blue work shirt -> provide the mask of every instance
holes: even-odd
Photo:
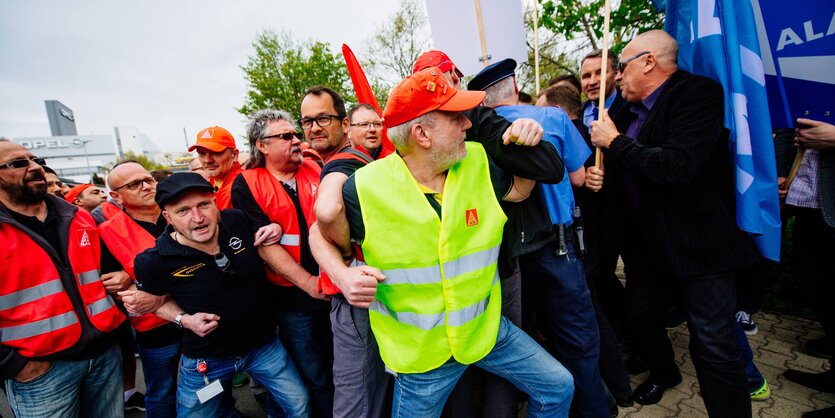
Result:
[[[597,120],[597,115],[595,111],[597,108],[597,101],[592,101],[590,100],[586,102],[583,111],[583,124],[590,128],[590,123],[595,120]],[[617,89],[615,89],[611,95],[606,99],[604,105],[606,109],[609,109],[612,105],[617,95]]]
[[[541,191],[549,212],[553,224],[572,224],[572,213],[575,203],[568,172],[572,172],[582,167],[590,155],[591,151],[577,129],[563,110],[553,107],[538,107],[526,105],[501,106],[494,109],[501,116],[512,122],[520,118],[527,118],[535,120],[542,125],[544,132],[543,139],[553,144],[564,162],[566,173],[562,181],[556,184],[537,184]]]

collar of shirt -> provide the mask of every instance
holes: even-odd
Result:
[[[631,112],[637,115],[637,117],[630,124],[626,134],[629,138],[637,138],[643,125],[647,118],[651,110],[667,83],[667,81],[665,81],[651,93],[642,101],[638,103],[633,103],[630,107]]]
[[[196,255],[203,256],[210,256],[208,254],[188,246],[180,244],[171,237],[171,233],[174,232],[173,226],[169,224],[161,235],[157,238],[157,245],[160,255],[165,256],[192,256]],[[224,229],[218,222],[218,239],[223,243]]]
[[[583,121],[586,126],[589,126],[591,122],[595,120],[595,110],[598,106],[598,101],[593,101],[589,100],[586,104],[583,114]],[[612,105],[617,95],[617,89],[615,89],[611,95],[607,98],[604,105],[608,110]]]

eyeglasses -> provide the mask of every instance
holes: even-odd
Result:
[[[112,189],[112,191],[116,191],[122,188],[126,188],[130,191],[135,191],[141,188],[143,184],[147,184],[150,186],[156,185],[156,180],[152,177],[146,177],[148,178],[139,179],[125,184],[116,188]]]
[[[365,130],[369,130],[372,127],[377,130],[381,129],[383,125],[383,123],[379,121],[375,122],[368,122],[352,124],[351,125]]]
[[[45,166],[45,158],[34,157],[32,158],[27,158],[11,160],[4,164],[0,165],[0,169],[14,168],[15,169],[25,168],[29,166],[31,161],[41,166]]]
[[[314,120],[318,126],[322,128],[330,126],[334,119],[341,119],[340,115],[321,115],[314,118],[303,118],[299,120],[299,123],[304,130],[308,130],[312,129]]]
[[[618,72],[619,72],[623,73],[627,64],[632,61],[640,57],[651,53],[651,51],[645,51],[626,59],[618,63],[617,68]]]
[[[267,136],[266,136],[260,139],[264,140],[272,138],[279,138],[286,141],[291,140],[295,138],[299,138],[303,135],[302,133],[294,132],[286,132],[288,133],[284,133]]]

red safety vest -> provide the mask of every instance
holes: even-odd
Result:
[[[366,165],[374,161],[374,160],[364,148],[360,146],[354,146],[356,147],[346,148],[331,157],[328,162],[344,159],[350,159],[359,161]],[[365,265],[364,258],[361,248],[357,243],[352,242],[352,244],[354,255],[354,259],[351,263],[351,266]],[[381,153],[378,159],[383,158],[393,153],[384,148]],[[337,293],[341,293],[337,286],[333,286],[333,288]],[[321,285],[319,290],[323,290]],[[333,294],[331,293],[324,292],[327,294]]]
[[[134,268],[134,259],[138,254],[147,249],[155,246],[155,238],[133,220],[124,211],[120,210],[98,226],[99,232],[108,248],[136,284]],[[130,323],[137,332],[146,332],[169,323],[151,313],[139,316],[129,316]]]
[[[12,224],[4,223],[0,225],[0,240],[3,246],[3,254],[0,258],[0,314],[0,341],[3,345],[14,348],[24,357],[40,357],[59,352],[73,346],[79,339],[82,329],[78,316],[60,278],[60,274],[48,252],[25,232]],[[67,247],[68,257],[77,288],[84,304],[84,312],[94,327],[102,332],[111,332],[124,321],[124,316],[104,288],[99,277],[100,259],[100,243],[94,220],[88,213],[78,209],[70,223]]]
[[[243,175],[252,194],[258,204],[271,221],[281,225],[283,232],[280,244],[299,264],[301,252],[301,238],[299,224],[294,203],[280,182],[264,167],[245,170]],[[307,225],[311,226],[315,221],[314,206],[316,190],[318,189],[321,170],[317,163],[309,159],[304,159],[295,177],[297,193]],[[269,268],[265,266],[266,275],[271,282],[283,286],[294,286],[288,279]],[[335,294],[338,290],[322,271],[319,283],[319,289],[327,294]]]
[[[101,204],[102,213],[105,219],[110,219],[118,213],[123,211],[120,207],[110,201],[106,201]]]
[[[232,186],[236,177],[243,172],[241,165],[236,161],[225,177],[220,188],[217,189],[214,194],[216,203],[219,210],[227,209],[232,207],[231,198],[231,194]],[[215,182],[213,178],[210,182],[215,187]]]

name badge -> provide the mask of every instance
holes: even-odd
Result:
[[[196,392],[199,401],[202,404],[210,400],[214,397],[218,395],[224,391],[223,387],[221,384],[219,379],[212,382],[206,386]]]

